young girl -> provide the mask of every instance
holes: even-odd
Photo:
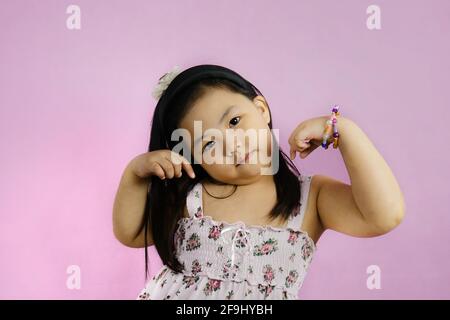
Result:
[[[154,244],[164,265],[138,295],[138,299],[295,299],[303,282],[320,237],[325,230],[329,229],[357,237],[373,237],[387,233],[400,223],[404,214],[403,195],[389,167],[363,132],[353,121],[340,115],[336,106],[332,113],[301,122],[289,137],[290,157],[281,150],[273,136],[271,113],[266,100],[257,88],[237,73],[225,67],[214,65],[197,65],[181,72],[177,69],[164,75],[154,92],[158,102],[153,115],[149,151],[134,158],[125,169],[115,198],[113,217],[115,235],[120,242],[130,247],[145,247],[146,280],[148,272],[147,246]],[[298,153],[303,159],[320,145],[326,149],[331,144],[341,152],[351,180],[351,185],[323,175],[300,175],[292,161]],[[227,135],[229,131],[236,132],[240,130],[264,132],[257,138],[258,144],[246,142],[250,139]],[[182,154],[175,150],[181,145],[177,135],[184,132]]]

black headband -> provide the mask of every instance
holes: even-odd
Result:
[[[236,72],[230,69],[218,65],[206,64],[202,64],[191,67],[183,71],[174,78],[161,96],[157,104],[156,108],[158,108],[160,118],[159,119],[161,127],[163,124],[162,120],[166,110],[172,99],[175,96],[185,88],[191,84],[197,81],[208,78],[223,78],[231,81],[243,88],[247,88],[252,87],[259,94],[259,90],[241,76]]]

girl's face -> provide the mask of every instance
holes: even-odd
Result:
[[[180,128],[188,130],[191,140],[186,142],[194,158],[213,179],[230,184],[246,184],[251,183],[261,178],[261,168],[270,166],[270,157],[272,153],[271,132],[269,127],[270,119],[269,109],[263,96],[257,96],[251,101],[244,95],[221,88],[208,88],[205,94],[198,99],[180,123]]]

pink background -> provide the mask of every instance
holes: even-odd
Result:
[[[332,104],[341,104],[342,115],[355,121],[371,139],[390,165],[405,194],[407,210],[403,223],[391,233],[377,238],[353,238],[328,230],[318,243],[318,250],[300,294],[303,299],[450,299],[449,212],[450,153],[447,146],[450,115],[449,58],[450,1],[443,1],[213,1],[4,1],[0,2],[0,244],[0,298],[63,299],[134,299],[144,285],[144,251],[122,246],[112,234],[112,207],[119,180],[125,166],[133,157],[147,150],[151,117],[155,104],[150,92],[158,78],[175,65],[185,68],[202,63],[220,64],[236,70],[256,85],[267,98],[273,114],[275,128],[280,128],[280,143],[286,152],[289,133],[303,120],[328,113]],[[301,172],[325,174],[350,182],[339,151],[318,149],[307,158],[294,160]],[[81,30],[66,29],[66,9],[72,3],[81,7]],[[366,8],[373,3],[381,7],[381,30],[368,30]],[[381,290],[368,290],[366,268],[373,264],[381,267]],[[81,267],[81,289],[68,290],[66,269],[70,264]],[[152,246],[152,275],[162,265]]]

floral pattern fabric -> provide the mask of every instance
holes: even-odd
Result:
[[[203,214],[202,201],[202,186],[199,181],[188,194],[186,201],[189,217],[180,218],[174,237],[177,258],[183,266],[183,273],[177,273],[164,265],[140,292],[136,299],[297,299],[298,292],[302,285],[316,248],[314,243],[306,231],[301,229],[306,207],[312,175],[303,175],[299,177],[301,184],[301,195],[299,209],[291,215],[286,227],[282,228],[268,226],[247,225],[242,222],[230,223],[214,220],[209,216]]]

